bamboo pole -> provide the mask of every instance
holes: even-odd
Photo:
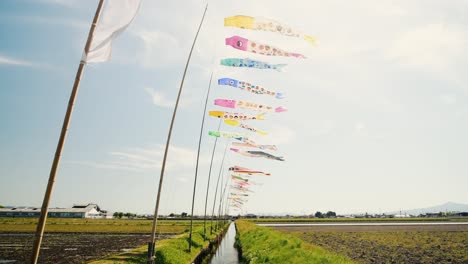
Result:
[[[213,202],[212,217],[211,215],[210,226],[210,234],[214,233],[213,232],[213,223],[214,213],[216,202],[218,190],[219,182],[223,171],[225,158],[226,157],[227,149],[229,145],[229,142],[227,142],[223,156],[221,164],[215,190],[215,194]],[[223,185],[221,182],[221,186]]]
[[[208,198],[210,182],[212,169],[213,162],[216,148],[218,140],[218,136],[217,138],[216,136],[211,157],[210,165],[209,169],[207,185],[205,202],[204,213],[204,240],[206,240],[206,217]],[[218,132],[221,126],[222,119],[220,119],[219,121],[218,128]]]
[[[198,174],[199,161],[201,145],[202,138],[205,120],[208,100],[210,93],[213,74],[213,72],[212,71],[210,78],[208,89],[206,96],[204,109],[202,115],[202,121],[199,138],[197,156],[196,162],[195,173],[193,188],[192,202],[191,209],[190,229],[189,234],[189,252],[191,252],[192,242],[193,223],[194,207],[196,191],[197,180]]]
[[[160,202],[160,198],[164,176],[165,169],[167,158],[168,151],[170,143],[173,127],[183,87],[187,71],[193,51],[195,45],[207,11],[208,5],[207,4],[194,39],[192,44],[188,58],[185,67],[179,89],[173,113],[170,125],[164,154],[158,188],[155,207],[153,223],[152,222],[151,240],[148,244],[147,264],[151,264],[154,263],[155,257],[156,230],[158,214]]]
[[[78,68],[69,101],[62,127],[51,169],[48,182],[42,204],[41,211],[36,230],[31,259],[31,263],[37,264],[43,236],[48,214],[48,208],[54,185],[56,176],[60,161],[64,145],[76,98],[86,62],[81,60]],[[84,50],[85,55],[87,55],[89,51],[95,28],[99,19],[104,0],[100,0],[98,4],[92,24],[90,28]]]

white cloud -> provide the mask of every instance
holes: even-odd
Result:
[[[141,172],[161,169],[165,146],[159,145],[154,147],[140,148],[132,148],[116,151],[110,151],[108,154],[108,159],[105,161],[92,162],[86,161],[72,161],[67,163],[73,164],[89,166],[101,169],[105,169],[131,171]],[[189,169],[195,166],[197,152],[192,149],[171,145],[169,149],[168,158],[166,165],[166,170],[182,170]],[[200,157],[200,162],[205,163],[209,160],[207,157]]]
[[[443,94],[445,95],[441,95],[440,98],[442,102],[443,103],[447,105],[451,105],[456,104],[457,100],[457,99],[456,95],[452,94]]]
[[[451,66],[458,57],[464,54],[468,43],[467,35],[465,31],[454,26],[438,23],[436,24],[428,24],[422,27],[413,29],[400,34],[387,52],[389,59],[397,60],[408,66],[421,67],[437,70],[444,70]]]
[[[367,129],[365,123],[361,122],[356,122],[354,125],[354,129],[355,133],[362,136],[366,136],[368,133],[367,134]]]
[[[166,98],[163,94],[151,88],[147,87],[144,87],[145,91],[151,96],[151,99],[153,103],[154,104],[161,107],[168,108],[173,108],[175,103],[173,100],[170,100]]]
[[[294,139],[295,135],[295,132],[290,128],[286,126],[278,125],[277,126],[273,126],[268,130],[269,136],[265,138],[261,136],[261,142],[264,144],[275,144],[279,145],[283,144],[287,144],[291,143]]]
[[[47,4],[51,4],[60,5],[66,7],[73,8],[71,7],[76,7],[80,1],[76,0],[40,0],[40,2]]]
[[[149,68],[166,68],[177,63],[182,61],[185,53],[180,51],[183,50],[179,41],[176,37],[169,33],[161,31],[141,31],[136,33],[137,37],[139,37],[143,42],[144,46],[144,50],[139,56],[140,59],[143,66]]]
[[[3,56],[0,55],[0,65],[3,64],[7,65],[24,66],[31,67],[35,66],[34,63],[28,61],[11,58]]]

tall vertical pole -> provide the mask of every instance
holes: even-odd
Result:
[[[201,145],[202,138],[205,120],[206,115],[206,111],[209,95],[210,93],[213,74],[213,72],[212,71],[210,78],[208,89],[206,96],[204,109],[202,115],[202,121],[199,138],[197,156],[196,162],[195,173],[193,188],[192,202],[191,209],[190,229],[189,234],[189,252],[191,252],[192,243],[192,239],[194,211],[194,205],[195,201],[196,189],[198,173],[199,161]]]
[[[31,259],[31,263],[37,264],[38,259],[48,213],[48,208],[54,185],[57,171],[58,169],[64,145],[76,98],[86,62],[81,60],[78,68],[73,86],[64,120],[51,169],[47,186],[43,200],[41,211],[36,230]],[[95,28],[97,24],[100,15],[104,0],[100,0],[98,4],[92,24],[90,28],[84,51],[85,55],[87,55],[89,51]]]
[[[218,215],[218,222],[216,223],[219,223],[219,218],[221,215],[222,205],[222,203],[223,205],[222,200],[226,194],[226,189],[228,185],[229,181],[229,177],[227,177],[225,185],[221,195],[220,200]],[[229,195],[227,195],[226,200],[226,204],[229,199]],[[217,226],[219,226],[218,224]]]
[[[207,185],[205,202],[204,213],[204,240],[206,240],[206,222],[207,210],[208,198],[210,182],[212,169],[213,162],[217,144],[218,138],[217,136],[215,139],[215,142],[213,148],[210,164],[209,170],[208,177]],[[219,121],[218,128],[218,132],[221,126],[222,119],[220,119]]]
[[[213,232],[213,222],[215,206],[217,197],[219,182],[223,171],[225,158],[226,157],[227,149],[229,145],[229,142],[227,142],[223,156],[221,166],[220,168],[218,177],[215,190],[215,194],[213,204],[212,214],[210,222],[210,234],[214,233]],[[223,185],[221,182],[221,186]]]
[[[187,71],[193,51],[195,45],[207,11],[208,3],[206,6],[195,37],[193,41],[187,61],[185,67],[180,85],[172,117],[169,129],[162,165],[157,194],[154,215],[153,224],[152,222],[151,240],[148,244],[148,255],[147,263],[151,264],[154,263],[155,256],[156,231],[158,214],[160,202],[160,198],[164,176],[165,169],[167,158],[168,151],[174,123],[184,83]]]

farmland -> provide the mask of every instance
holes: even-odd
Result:
[[[143,245],[150,240],[150,236],[141,234],[120,234],[88,233],[49,233],[44,236],[39,262],[42,263],[82,263],[86,261],[121,252]],[[28,263],[32,251],[33,233],[11,233],[7,234],[3,233],[0,236],[0,261],[11,261],[16,260],[16,263]],[[160,239],[169,237],[171,235],[161,235]]]
[[[113,233],[150,233],[151,229],[152,221],[148,220],[111,219],[74,219],[48,218],[45,232],[84,232]],[[34,232],[36,227],[37,222],[37,218],[0,218],[0,232]],[[160,220],[158,223],[158,233],[178,233],[182,232],[189,227],[189,220]],[[198,220],[193,223],[197,225],[203,224],[203,222]]]
[[[360,263],[468,263],[468,232],[439,232],[435,231],[385,232],[313,232],[300,232],[283,229],[283,232],[299,238],[303,241],[319,246],[329,251],[347,256],[352,259]]]
[[[152,221],[148,220],[130,220],[124,219],[120,220],[88,219],[67,219],[49,218],[47,224],[40,257],[40,263],[80,263],[101,258],[105,256],[130,251],[134,248],[143,246],[149,241]],[[30,256],[37,219],[29,218],[0,218],[0,261],[16,260],[16,263],[26,263]],[[158,222],[158,229],[159,239],[163,239],[186,232],[189,227],[189,220],[163,220]],[[202,228],[203,221],[195,221],[195,228]]]
[[[459,218],[439,217],[435,218],[421,217],[422,218],[416,217],[412,218],[265,218],[251,219],[249,220],[258,223],[367,223],[371,222],[382,223],[388,223],[399,222],[403,223],[414,222],[462,222],[467,221],[467,219],[458,217]]]

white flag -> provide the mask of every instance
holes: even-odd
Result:
[[[88,63],[104,62],[109,60],[111,56],[112,44],[113,39],[117,37],[122,32],[125,30],[135,17],[140,5],[140,0],[107,0],[106,4],[94,32],[89,51],[87,55],[83,54],[82,60]]]

